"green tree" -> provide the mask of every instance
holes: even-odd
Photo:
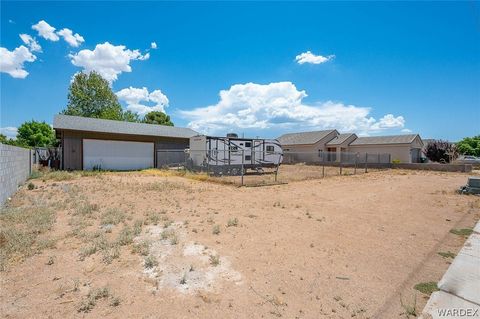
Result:
[[[141,120],[138,114],[132,112],[128,110],[124,112],[123,111],[122,119],[123,121],[132,122],[141,122]]]
[[[464,138],[459,142],[457,144],[458,152],[465,155],[480,156],[480,135],[476,135],[478,136]]]
[[[56,141],[53,129],[50,125],[44,122],[39,122],[32,120],[23,123],[18,129],[16,144],[18,145],[34,147],[43,147],[55,145]]]
[[[62,114],[69,115],[116,120],[139,122],[139,117],[129,111],[124,112],[115,94],[112,90],[107,80],[94,71],[87,74],[82,72],[76,74],[73,81],[69,87],[68,100],[68,104],[66,109],[62,111]]]
[[[158,111],[153,111],[147,114],[146,114],[143,120],[144,123],[152,124],[156,124],[170,126],[174,126],[174,124],[171,120],[169,116],[162,112]]]
[[[4,134],[0,134],[0,143],[7,144],[8,140],[6,136]]]

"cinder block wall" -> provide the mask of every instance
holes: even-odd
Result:
[[[7,145],[0,143],[0,205],[3,205],[7,199],[9,197],[28,179],[31,173],[32,165],[32,161],[31,150],[24,148]]]

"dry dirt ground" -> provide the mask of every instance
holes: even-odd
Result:
[[[52,173],[30,181],[17,192],[0,215],[1,231],[0,313],[3,318],[295,318],[405,318],[413,306],[420,312],[429,296],[413,289],[417,283],[438,281],[446,270],[453,255],[459,251],[466,236],[454,234],[449,230],[471,228],[480,217],[480,197],[456,195],[455,190],[466,182],[467,174],[386,170],[357,175],[293,182],[283,185],[242,188],[169,175],[159,171],[120,173],[101,173],[82,176],[78,173]],[[445,258],[439,252],[450,252]]]

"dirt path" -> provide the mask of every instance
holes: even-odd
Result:
[[[416,294],[417,309],[421,310],[429,296],[413,290],[416,283],[440,280],[450,260],[439,256],[438,252],[458,252],[465,238],[448,232],[453,228],[472,227],[480,217],[478,197],[457,195],[454,190],[464,184],[467,175],[461,174],[405,171],[394,170],[297,182],[269,187],[244,188],[194,181],[177,177],[167,177],[136,173],[108,174],[62,181],[35,180],[36,190],[23,189],[14,196],[10,206],[20,210],[47,204],[56,213],[56,220],[51,230],[38,236],[56,238],[55,247],[49,247],[23,261],[12,260],[1,276],[1,314],[7,318],[41,317],[90,318],[102,317],[119,318],[263,318],[406,318],[399,299],[410,304]],[[108,294],[100,290],[108,287]]]

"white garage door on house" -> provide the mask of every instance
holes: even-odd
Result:
[[[83,139],[83,168],[86,170],[98,169],[109,170],[134,170],[154,167],[154,143],[144,142],[117,141],[107,140]]]

